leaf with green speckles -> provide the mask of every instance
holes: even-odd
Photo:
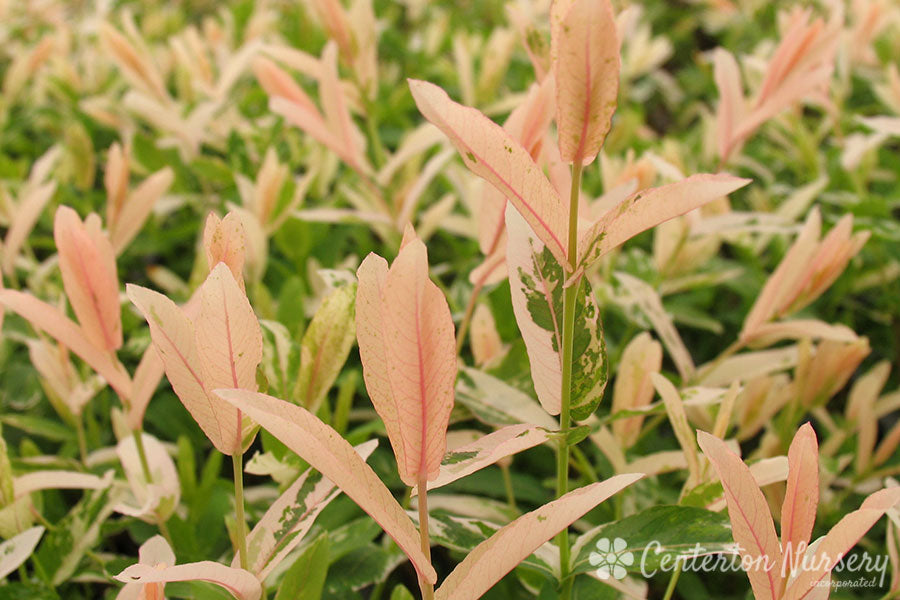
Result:
[[[250,570],[262,581],[300,544],[320,513],[339,493],[334,484],[316,471],[308,469],[273,503],[247,537],[247,544]],[[377,440],[373,440],[356,447],[357,452],[365,461],[377,445]],[[239,567],[239,556],[235,555],[232,567]]]
[[[507,208],[508,252],[509,277],[514,313],[528,351],[535,390],[544,409],[551,414],[559,414],[561,405],[562,371],[561,343],[563,319],[563,290],[566,274],[553,255],[531,230],[512,205]],[[571,416],[580,421],[593,413],[600,401],[607,381],[608,366],[598,307],[588,282],[581,277],[580,292],[577,297],[573,346],[573,368],[571,402]]]

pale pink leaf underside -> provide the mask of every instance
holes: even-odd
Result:
[[[90,221],[83,223],[73,209],[61,205],[56,213],[54,224],[54,237],[59,255],[59,264],[67,297],[84,333],[92,343],[101,349],[113,351],[122,345],[122,333],[120,313],[118,280],[114,255],[107,239],[99,230],[99,223],[95,224],[92,229]]]
[[[127,288],[128,296],[143,314],[149,325],[153,342],[160,354],[170,383],[186,408],[216,448],[229,455],[240,450],[240,429],[238,421],[238,411],[209,393],[209,388],[204,380],[204,368],[197,346],[193,324],[184,311],[163,295],[148,289],[129,284]]]
[[[429,490],[441,487],[495,463],[502,459],[545,442],[548,438],[548,431],[535,425],[508,425],[477,440],[448,452],[441,466],[439,476],[427,484]]]
[[[44,209],[56,190],[56,182],[49,182],[29,189],[21,199],[5,238],[3,248],[3,271],[8,274],[12,274],[18,254]]]
[[[457,367],[453,322],[446,300],[428,275],[427,251],[420,240],[412,237],[402,248],[393,265],[385,273],[386,265],[375,256],[368,256],[358,272],[360,281],[358,294],[357,327],[366,384],[376,409],[384,421],[397,459],[401,479],[410,486],[416,485],[420,477],[431,479],[437,477],[446,447],[446,431],[454,399],[454,385]]]
[[[430,83],[417,80],[409,80],[410,89],[419,109],[425,117],[445,133],[461,155],[467,167],[497,188],[519,211],[561,264],[567,265],[568,205],[562,201],[556,190],[526,150],[507,132],[476,109],[461,105],[451,100],[444,90]]]
[[[819,543],[816,549],[814,558],[809,561],[810,568],[803,570],[790,585],[783,596],[783,600],[807,600],[816,589],[817,584],[827,576],[837,563],[881,517],[886,511],[900,502],[900,486],[880,490],[867,498],[859,509],[843,517]]]
[[[639,192],[630,196],[605,214],[580,236],[579,249],[580,263],[590,263],[638,234],[677,216],[684,214],[711,201],[724,196],[750,183],[750,179],[744,179],[725,174],[701,174],[691,176],[681,181]]]
[[[384,530],[408,556],[420,574],[430,582],[436,581],[436,573],[420,547],[419,536],[412,522],[376,474],[360,457],[351,445],[334,430],[303,408],[260,393],[234,389],[215,391],[219,396],[240,409],[329,479],[381,525]]]
[[[782,507],[781,530],[782,547],[785,553],[786,564],[792,564],[792,559],[801,548],[801,543],[805,546],[809,544],[815,520],[819,494],[818,447],[815,432],[810,424],[806,423],[799,429],[790,446],[788,454],[789,467],[786,491]]]
[[[205,373],[204,381],[208,389],[231,387],[256,390],[256,370],[262,359],[262,339],[260,326],[248,299],[238,285],[226,264],[220,262],[213,269],[200,289],[200,311],[194,322],[197,348]]]
[[[235,280],[243,287],[243,272],[247,242],[244,228],[239,215],[234,212],[229,212],[223,219],[219,219],[213,212],[209,214],[204,228],[203,241],[208,266],[211,271],[219,262],[223,262],[229,267]]]
[[[756,566],[746,571],[756,598],[777,600],[780,594],[782,579],[781,575],[782,557],[781,548],[767,503],[749,468],[723,441],[701,430],[698,434],[698,443],[721,479],[729,512],[734,540],[740,545],[742,556]]]
[[[150,214],[156,201],[167,191],[174,181],[174,173],[171,168],[167,167],[154,173],[148,177],[130,193],[114,224],[111,224],[110,239],[113,249],[117,255],[121,253],[135,237],[143,226]]]
[[[474,600],[480,597],[523,560],[556,534],[612,495],[641,478],[643,474],[623,474],[572,491],[534,511],[527,513],[499,530],[469,553],[463,561],[457,565],[435,593],[435,600]]]
[[[110,353],[105,352],[90,342],[85,335],[81,327],[69,319],[56,308],[26,293],[7,289],[0,289],[0,303],[27,320],[34,326],[44,331],[77,355],[95,370],[122,398],[128,398],[131,393],[131,380],[118,363],[114,361]]]
[[[557,55],[555,60],[558,138],[561,159],[570,163],[578,161],[588,165],[596,157],[610,128],[612,116],[616,107],[620,70],[619,47],[613,10],[609,0],[577,0],[568,10],[561,25],[555,29]]]

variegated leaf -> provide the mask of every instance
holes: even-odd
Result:
[[[300,544],[320,513],[340,492],[331,481],[309,468],[272,504],[250,533],[247,542],[250,570],[262,581]],[[357,447],[356,451],[365,461],[378,445],[377,440],[372,440]],[[232,563],[232,567],[239,567],[241,558],[236,555]]]
[[[508,251],[507,255],[512,302],[516,319],[528,352],[536,392],[544,409],[552,415],[559,414],[561,405],[562,377],[562,341],[564,284],[567,274],[553,255],[533,232],[513,206],[509,204],[507,211]],[[581,420],[593,413],[600,401],[607,381],[608,366],[598,307],[589,284],[585,278],[581,278],[575,285],[581,286],[576,301],[575,325],[573,345],[574,361],[572,379],[571,414],[574,419]]]
[[[324,299],[309,325],[303,337],[300,350],[300,367],[297,382],[297,397],[302,405],[314,412],[318,409],[341,370],[356,338],[355,315],[355,299],[357,286],[354,284],[340,286]]]

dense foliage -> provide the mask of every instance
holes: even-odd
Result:
[[[900,9],[893,0],[760,1],[523,0],[472,2],[345,0],[112,1],[0,0],[0,539],[0,599],[317,598],[747,598],[900,597],[900,395],[895,370],[900,342],[900,145]],[[669,564],[700,544],[710,554],[777,561],[779,572],[703,570]],[[864,553],[885,562],[877,572],[846,567]],[[818,568],[795,568],[798,554],[829,557]]]

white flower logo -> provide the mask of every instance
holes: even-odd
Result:
[[[630,552],[624,552],[627,546],[626,540],[617,537],[612,542],[607,538],[601,538],[596,543],[596,551],[592,551],[589,556],[589,561],[592,566],[598,567],[596,574],[601,580],[606,580],[612,577],[617,580],[623,580],[627,574],[626,568],[634,564],[634,555]]]

